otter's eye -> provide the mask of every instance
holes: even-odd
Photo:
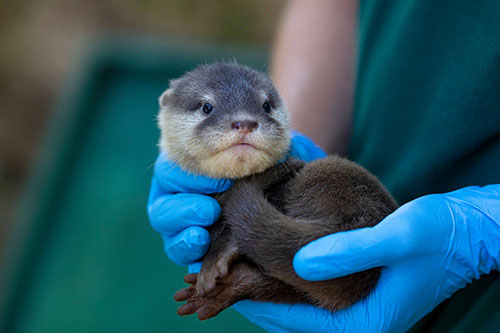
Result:
[[[267,100],[262,106],[263,110],[267,113],[270,113],[271,111],[271,105]]]
[[[202,107],[202,111],[207,114],[211,113],[213,110],[213,106],[209,103],[205,103]]]

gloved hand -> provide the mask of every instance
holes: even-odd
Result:
[[[254,323],[272,332],[315,332],[332,331],[366,332],[405,331],[444,300],[473,280],[493,270],[499,270],[500,258],[500,185],[491,185],[484,187],[468,187],[449,193],[428,195],[405,204],[374,227],[332,234],[310,243],[297,252],[294,258],[294,267],[298,275],[305,279],[313,281],[329,279],[380,266],[384,267],[378,284],[368,297],[341,311],[331,313],[325,310],[302,304],[290,305],[241,301],[233,307]]]
[[[161,234],[164,241],[164,249],[168,257],[177,264],[184,265],[189,265],[189,272],[199,271],[200,265],[196,261],[203,257],[208,249],[210,241],[209,233],[204,227],[211,225],[219,218],[221,211],[220,207],[216,200],[203,194],[208,194],[225,191],[231,187],[233,182],[227,179],[214,179],[185,172],[176,165],[164,154],[160,154],[155,164],[154,172],[147,209],[151,225],[155,230]],[[308,161],[327,155],[309,139],[298,132],[293,132],[290,156]]]
[[[225,191],[232,186],[232,181],[224,179],[214,179],[199,175],[191,174],[183,170],[169,159],[163,152],[155,162],[154,174],[151,186],[147,209],[151,225],[162,236],[164,243],[164,249],[168,257],[174,262],[181,265],[194,264],[190,267],[190,271],[195,271],[199,265],[194,263],[205,255],[210,243],[210,237],[208,231],[204,228],[214,223],[220,217],[221,209],[217,201],[213,198],[203,194],[208,194]]]

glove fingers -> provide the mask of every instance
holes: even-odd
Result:
[[[184,265],[191,264],[198,260],[205,255],[209,247],[210,241],[210,236],[207,230],[201,227],[190,227],[173,236],[162,236],[164,241],[164,249],[167,255],[171,260],[180,265]]]
[[[331,321],[331,312],[305,304],[279,304],[262,302],[248,301],[240,301],[232,307],[250,321],[269,332],[327,332],[332,330]]]
[[[148,207],[149,218],[152,226],[156,231],[166,235],[171,236],[191,226],[201,226],[206,227],[213,224],[219,217],[221,213],[221,209],[219,204],[214,198],[200,194],[184,193],[180,193],[172,195],[165,195],[158,198]]]
[[[332,329],[339,331],[372,332],[404,332],[410,328],[436,305],[440,303],[444,298],[434,303],[429,301],[428,296],[434,297],[435,291],[432,287],[435,283],[437,276],[432,274],[428,275],[415,273],[431,269],[439,272],[439,268],[422,265],[418,260],[412,261],[411,260],[382,270],[382,274],[377,286],[367,297],[348,308],[334,313],[330,322]]]
[[[201,269],[202,265],[202,262],[200,261],[195,262],[190,264],[188,264],[188,272],[191,273],[199,273]]]
[[[207,177],[202,175],[190,174],[183,170],[177,165],[168,159],[166,155],[163,152],[158,158],[155,164],[155,170],[154,172],[156,181],[163,189],[167,193],[177,193],[182,192],[199,193],[203,193],[207,194],[221,192],[225,191],[231,187],[234,182],[228,179],[216,179]]]
[[[306,280],[315,281],[330,279],[350,274],[371,268],[389,265],[407,253],[403,248],[406,238],[405,222],[385,228],[386,219],[377,226],[332,234],[321,238],[308,244],[298,251],[294,258],[294,268],[298,275]],[[387,221],[387,224],[394,224],[401,221]]]

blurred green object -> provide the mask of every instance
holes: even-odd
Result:
[[[218,332],[223,331],[258,332],[262,331],[232,310],[225,311],[217,317],[206,322],[200,322],[194,317],[179,317],[176,313],[177,303],[173,301],[173,293],[185,285],[182,280],[186,270],[169,262],[162,250],[162,239],[150,227],[146,213],[146,204],[152,169],[157,153],[158,130],[156,125],[157,99],[166,87],[170,78],[174,78],[198,64],[218,60],[236,60],[261,69],[265,67],[265,53],[261,50],[203,45],[190,46],[174,42],[168,43],[146,40],[109,38],[104,40],[95,48],[76,74],[69,78],[66,92],[48,128],[46,140],[24,197],[20,204],[15,233],[10,235],[1,274],[0,332]]]

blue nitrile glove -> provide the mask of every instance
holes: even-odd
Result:
[[[151,224],[163,237],[165,251],[170,259],[179,265],[189,265],[190,272],[199,271],[200,265],[196,261],[203,257],[208,249],[210,241],[209,233],[204,227],[211,225],[219,218],[221,211],[220,207],[216,200],[203,194],[207,194],[225,191],[231,187],[234,182],[226,179],[221,180],[209,178],[204,176],[191,174],[184,171],[167,158],[166,154],[160,154],[155,164],[154,172],[147,209]],[[308,161],[327,155],[309,139],[298,132],[293,132],[291,149],[288,155]]]
[[[166,154],[160,154],[155,164],[147,210],[152,227],[161,234],[164,241],[164,249],[168,257],[177,264],[184,265],[192,264],[189,271],[199,270],[199,265],[194,263],[205,255],[210,243],[210,237],[208,231],[204,228],[214,223],[220,217],[221,209],[217,201],[213,198],[204,194],[222,192],[232,187],[232,181],[223,179],[214,179],[203,176],[188,173],[169,160]]]
[[[322,158],[328,155],[308,137],[296,131],[292,130],[290,153],[288,154],[292,157],[297,158],[306,162],[310,162],[316,159]]]
[[[364,299],[344,310],[333,313],[305,304],[289,305],[243,301],[233,306],[251,321],[271,332],[318,332],[329,331],[368,332],[405,331],[444,300],[473,280],[493,270],[499,270],[500,258],[500,184],[481,187],[468,187],[449,193],[428,195],[405,204],[374,227],[344,232],[326,236],[307,245],[297,252],[294,259],[294,267],[299,276],[312,281],[329,279],[380,266],[384,267],[377,287]]]

